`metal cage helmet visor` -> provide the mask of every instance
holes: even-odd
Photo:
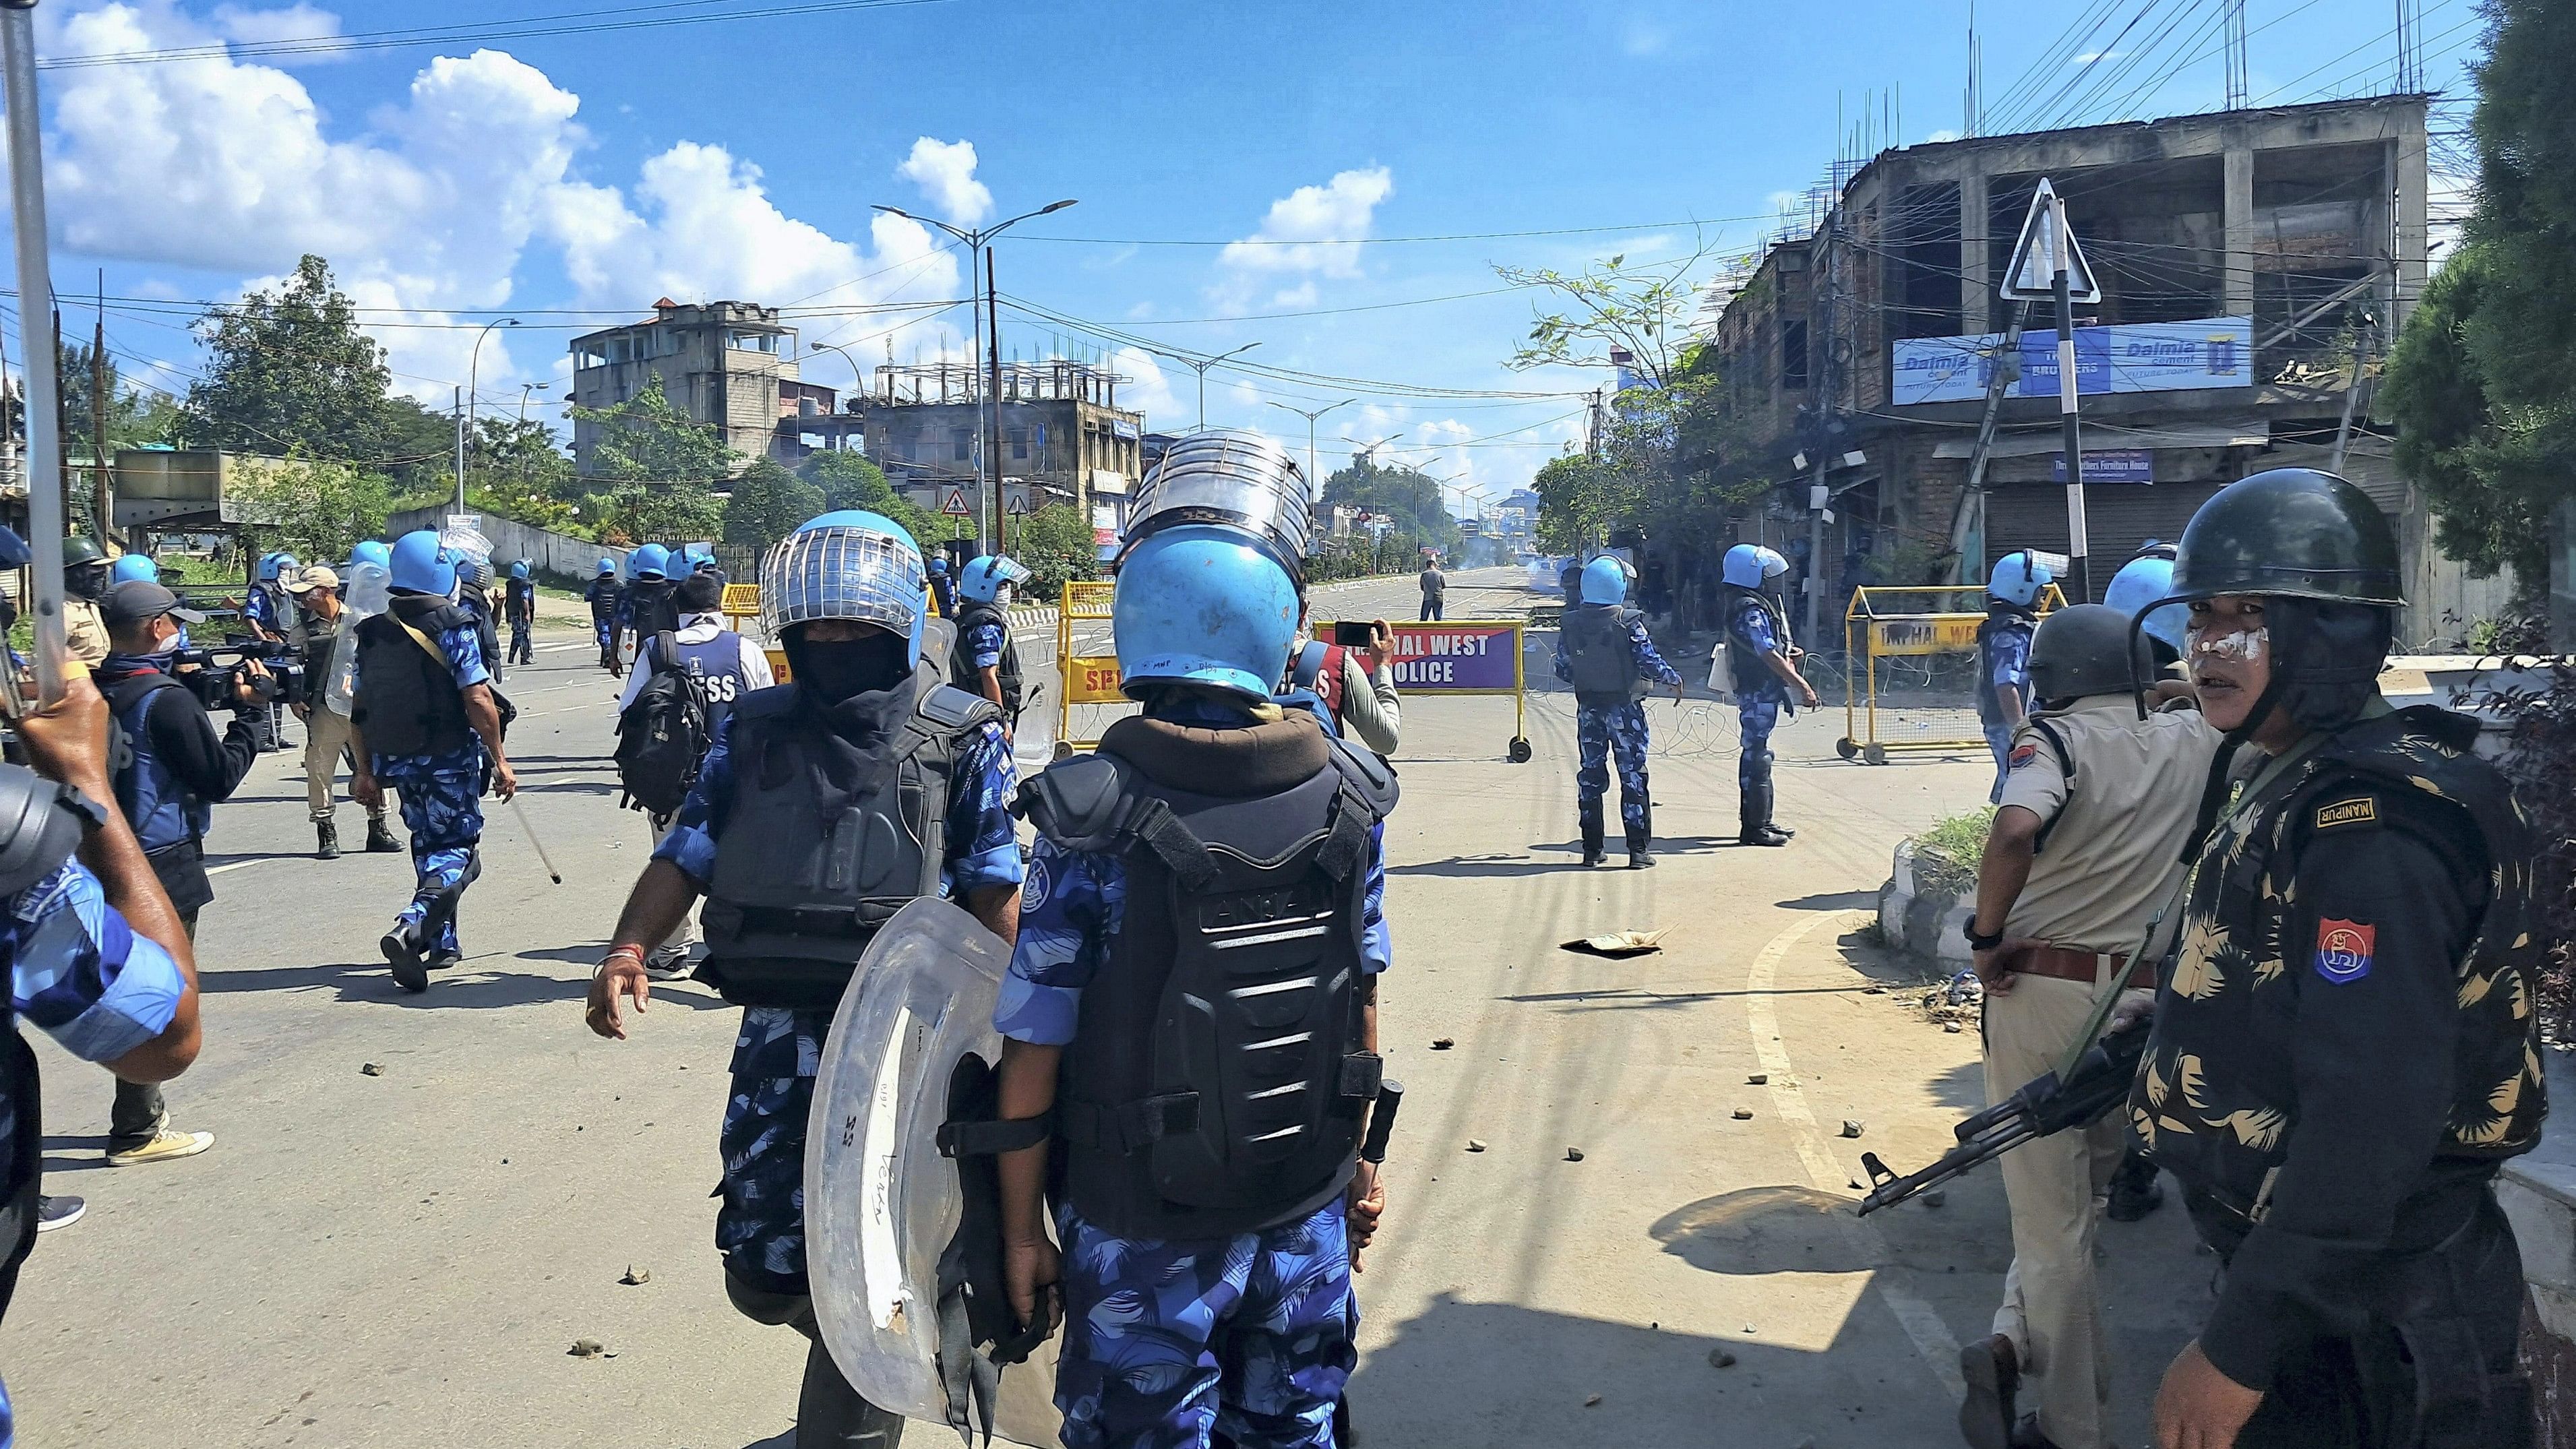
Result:
[[[957,588],[961,596],[971,601],[990,602],[995,600],[1003,586],[1022,582],[1032,577],[1031,571],[1017,561],[1006,556],[987,555],[971,560],[960,573]]]
[[[1191,435],[1176,442],[1139,487],[1120,560],[1142,540],[1163,529],[1179,525],[1208,524],[1231,527],[1247,533],[1302,587],[1313,495],[1301,469],[1279,441],[1248,431],[1217,429]]]
[[[858,509],[821,515],[772,547],[760,566],[762,620],[772,638],[783,639],[786,628],[814,620],[848,620],[877,625],[908,640],[918,659],[924,617],[925,574],[921,554],[908,533],[884,517]]]

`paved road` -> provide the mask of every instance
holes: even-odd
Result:
[[[1441,1449],[1533,1444],[1935,1445],[1954,1442],[1945,1344],[1984,1332],[2005,1262],[2000,1191],[1991,1173],[1952,1190],[1946,1207],[1853,1222],[1846,1209],[1859,1148],[1926,1161],[1979,1098],[1972,1034],[1949,1034],[1872,985],[1913,979],[1854,934],[1899,837],[1982,797],[1985,767],[1966,757],[1871,769],[1832,760],[1838,715],[1784,729],[1781,816],[1804,831],[1788,851],[1735,850],[1732,732],[1710,705],[1654,703],[1660,869],[1583,871],[1573,864],[1572,725],[1562,695],[1538,694],[1530,705],[1531,764],[1507,764],[1508,700],[1420,699],[1407,704],[1403,804],[1387,833],[1398,962],[1382,1010],[1391,1071],[1412,1089],[1390,1165],[1391,1220],[1362,1277],[1364,1354],[1352,1401],[1377,1443]],[[91,1198],[89,1218],[41,1241],[0,1340],[28,1446],[283,1446],[787,1449],[802,1343],[730,1312],[711,1245],[716,1125],[736,1014],[692,985],[663,990],[631,1042],[602,1043],[580,1026],[581,987],[648,844],[605,767],[612,690],[569,629],[510,680],[527,809],[568,879],[549,886],[511,813],[497,812],[462,925],[469,961],[416,998],[392,987],[373,946],[410,881],[403,856],[313,862],[294,756],[268,756],[216,820],[217,902],[204,915],[207,1051],[171,1094],[178,1123],[220,1134],[206,1157],[144,1169],[102,1167],[107,1080],[45,1045],[49,1185]],[[2125,1443],[2138,1442],[2153,1377],[2205,1303],[2206,1274],[2175,1211],[2108,1232]],[[1623,926],[1671,929],[1662,952],[1618,963],[1558,950],[1558,941]],[[1319,613],[1410,615],[1410,580],[1320,587]],[[1452,577],[1453,615],[1521,608],[1510,570]],[[579,1337],[603,1340],[615,1358],[568,1357]]]

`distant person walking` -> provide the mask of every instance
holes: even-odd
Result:
[[[1425,621],[1442,621],[1444,616],[1445,577],[1436,554],[1428,560],[1419,577],[1422,599],[1419,617]]]

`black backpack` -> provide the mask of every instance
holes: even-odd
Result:
[[[623,788],[621,807],[644,809],[658,824],[674,816],[694,783],[713,738],[707,704],[697,680],[676,661],[674,634],[667,630],[653,635],[644,652],[652,673],[619,716],[614,760]]]

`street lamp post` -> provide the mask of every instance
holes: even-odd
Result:
[[[854,399],[864,395],[864,374],[845,345],[810,341],[806,344],[810,349],[827,350],[839,353],[853,371],[853,385],[850,396]],[[836,437],[836,446],[841,439]]]
[[[971,288],[978,261],[984,263],[985,307],[976,311],[976,346],[985,356],[984,402],[992,409],[988,415],[979,404],[979,420],[989,416],[991,427],[977,427],[976,472],[979,497],[979,529],[987,547],[997,547],[1002,506],[999,477],[998,438],[999,421],[998,380],[998,337],[985,337],[985,318],[989,310],[997,334],[998,310],[989,250],[990,241],[1018,222],[1050,214],[1077,204],[1077,199],[1064,199],[985,228],[962,228],[934,218],[918,216],[891,205],[874,204],[872,209],[941,229],[968,247],[969,281]]]
[[[1311,411],[1296,408],[1289,404],[1273,401],[1269,405],[1291,411],[1305,418],[1309,423],[1308,488],[1320,495],[1320,480],[1315,476],[1316,466],[1316,425],[1319,418],[1324,414],[1355,402],[1357,398],[1348,398],[1324,408]]]
[[[488,323],[479,331],[469,358],[469,382],[460,399],[457,430],[457,482],[456,511],[461,514],[467,511],[467,441],[475,399],[474,394],[479,367],[479,350],[490,331],[499,326],[520,326],[517,318],[500,318]]]
[[[526,410],[532,391],[547,390],[551,385],[547,383],[523,383],[522,398],[518,414],[518,421],[524,426],[526,419]]]
[[[1178,353],[1165,353],[1160,355],[1169,356],[1193,368],[1197,375],[1198,409],[1198,431],[1205,431],[1207,427],[1205,403],[1205,379],[1209,368],[1262,345],[1257,341],[1245,344],[1226,353],[1197,359]]]

